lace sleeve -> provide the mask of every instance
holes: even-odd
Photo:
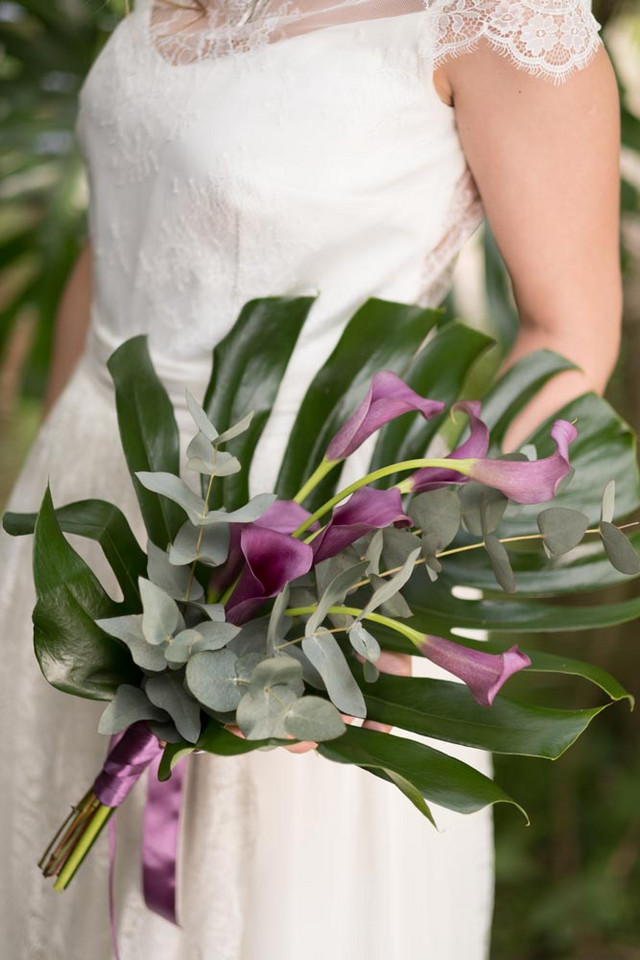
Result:
[[[481,37],[485,37],[492,47],[511,60],[514,65],[535,75],[547,77],[559,84],[572,73],[588,64],[601,44],[599,35],[600,25],[592,14],[590,0],[435,0],[431,9],[433,20],[431,25],[434,66],[438,66],[451,57],[474,49]]]

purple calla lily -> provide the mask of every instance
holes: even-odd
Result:
[[[515,646],[500,654],[492,654],[464,647],[460,644],[443,638],[427,635],[423,644],[419,649],[424,656],[463,681],[469,688],[477,702],[484,706],[490,706],[502,686],[511,675],[531,665],[530,658]]]
[[[269,507],[253,524],[262,527],[282,533],[289,534],[293,533],[310,515],[309,511],[293,500],[276,500]],[[317,521],[308,529],[312,530],[318,529],[319,525]]]
[[[556,420],[550,433],[556,444],[556,452],[549,457],[534,461],[521,461],[485,458],[468,458],[460,461],[459,472],[469,479],[473,479],[487,486],[497,489],[514,502],[525,504],[533,504],[547,501],[553,498],[560,482],[570,470],[569,455],[569,445],[577,435],[576,427],[567,420]],[[414,480],[423,471],[418,471],[401,486],[403,492],[417,492]]]
[[[497,488],[507,497],[517,503],[528,504],[544,502],[553,498],[560,482],[570,470],[569,453],[569,445],[577,437],[577,430],[573,424],[565,420],[556,420],[552,428],[551,436],[556,445],[556,452],[548,457],[534,461],[519,461],[496,459],[479,459],[474,462],[469,472],[470,477],[488,486]]]
[[[421,397],[409,387],[392,371],[381,371],[373,376],[369,390],[359,407],[333,438],[326,451],[326,460],[333,462],[342,460],[350,455],[370,436],[386,423],[407,412],[418,411],[427,419],[442,412],[446,406],[442,403]]]
[[[276,596],[287,583],[308,572],[313,562],[313,552],[311,546],[284,533],[250,524],[240,531],[240,549],[245,562],[237,584],[225,606],[227,620],[237,625],[244,623],[262,606],[266,599]]]
[[[488,451],[490,438],[488,426],[480,419],[481,405],[480,401],[460,401],[453,405],[453,410],[460,410],[468,415],[470,433],[468,438],[448,455],[447,459],[463,459],[485,457]],[[412,492],[417,493],[437,489],[448,484],[465,482],[470,478],[455,470],[443,468],[428,467],[417,471],[412,478]]]
[[[276,500],[271,505],[258,519],[251,524],[242,524],[234,523],[230,524],[230,543],[227,559],[223,565],[213,570],[209,580],[209,587],[217,596],[221,596],[239,575],[244,562],[244,558],[241,546],[241,531],[248,526],[256,526],[274,531],[283,534],[290,534],[305,520],[310,516],[309,511],[293,500]],[[309,529],[314,530],[320,527],[316,521]]]
[[[400,493],[397,489],[379,490],[365,486],[355,491],[347,501],[335,509],[331,521],[311,543],[316,563],[333,556],[371,530],[387,527],[392,524],[402,526],[411,526],[413,522],[403,509]]]

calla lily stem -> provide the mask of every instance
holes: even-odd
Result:
[[[309,479],[305,483],[293,499],[298,503],[302,503],[310,493],[333,468],[344,461],[338,460],[331,460],[323,459]]]
[[[296,529],[292,535],[298,538],[317,520],[348,496],[357,490],[377,480],[401,471],[413,471],[427,467],[451,469],[451,460],[442,458],[436,459],[415,459],[391,464],[370,473],[354,482],[340,491],[333,497],[319,508]],[[458,472],[464,472],[464,468],[469,466],[474,460],[457,460],[455,467]]]
[[[364,614],[364,619],[383,625],[403,635],[419,648],[424,642],[424,634],[394,619],[374,612]],[[362,610],[356,607],[342,606],[333,606],[326,613],[349,615],[356,617],[362,615]],[[308,615],[315,612],[317,605],[311,605],[303,607],[289,608],[284,611],[284,615],[292,617]]]
[[[100,804],[64,865],[54,885],[54,889],[59,892],[65,889],[75,874],[82,861],[93,845],[112,814],[115,812],[115,808]]]

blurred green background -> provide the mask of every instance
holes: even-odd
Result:
[[[78,91],[87,70],[123,12],[120,0],[0,0],[0,455],[0,511],[39,423],[58,300],[86,233],[87,188],[73,133]],[[511,811],[496,810],[497,887],[492,960],[640,960],[640,719],[620,704],[606,713],[565,757],[555,763],[508,757],[495,758],[501,783],[528,808],[533,823],[529,829]],[[625,272],[624,348],[608,396],[635,429],[640,428],[640,5],[638,0],[596,0],[593,6],[619,77],[622,106],[623,158],[621,253]],[[483,230],[462,258],[448,308],[473,324],[485,327],[505,350],[514,337],[517,321],[504,269],[489,232]],[[640,648],[637,623],[604,631],[552,637],[553,648],[604,665],[640,698]],[[597,694],[576,682],[562,681],[563,704],[587,707]],[[621,597],[638,590],[633,582],[618,590]],[[560,680],[547,681],[550,696],[555,696]]]

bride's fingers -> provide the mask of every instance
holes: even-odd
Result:
[[[389,733],[393,726],[390,725],[371,720],[365,720],[362,725],[362,729],[363,728],[374,730],[386,733]]]
[[[304,753],[316,748],[318,744],[314,741],[302,741],[285,747],[289,752],[296,753]],[[224,728],[239,738],[247,739],[245,736],[237,725],[227,724]],[[290,734],[289,739],[294,739]]]
[[[412,672],[412,658],[410,655],[398,653],[390,651],[382,651],[376,663],[377,668],[382,672],[396,675],[407,676],[411,676]]]

